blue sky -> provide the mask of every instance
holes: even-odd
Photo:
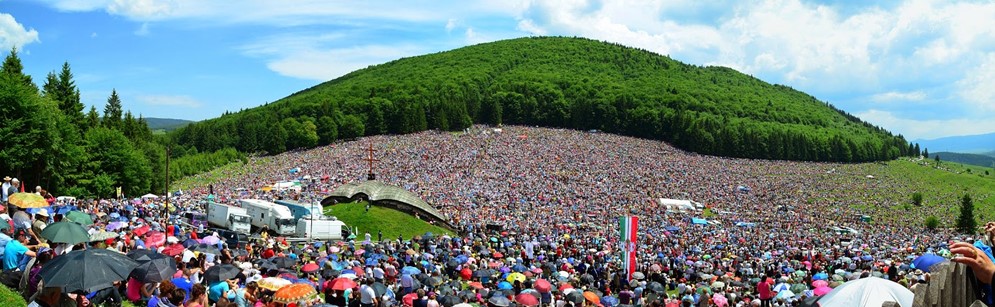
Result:
[[[113,88],[121,95],[125,108],[148,117],[165,117],[201,120],[266,103],[357,69],[399,58],[503,39],[534,35],[582,36],[647,49],[691,64],[728,66],[770,82],[788,85],[811,94],[875,124],[914,139],[995,132],[995,3],[988,1],[891,0],[869,4],[865,1],[627,1],[562,0],[554,1],[302,1],[104,0],[0,0],[0,51],[18,47],[27,72],[38,82],[66,61],[70,62],[85,105],[96,105],[100,112]]]

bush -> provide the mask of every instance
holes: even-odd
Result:
[[[922,205],[923,197],[921,193],[920,192],[916,192],[912,194],[912,203],[917,206],[921,206]]]
[[[27,304],[20,294],[13,290],[3,285],[0,285],[0,306],[12,306],[10,307],[19,306],[27,306]]]
[[[937,217],[935,216],[930,216],[926,218],[925,223],[926,228],[931,229],[929,230],[934,230],[939,227],[939,221]]]

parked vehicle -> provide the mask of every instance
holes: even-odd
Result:
[[[335,219],[301,219],[297,221],[296,231],[296,235],[303,238],[323,240],[343,240],[342,229],[347,228],[343,222]]]
[[[249,233],[251,229],[250,219],[245,208],[235,207],[210,201],[207,204],[207,211],[208,221],[210,225],[242,233]]]
[[[257,229],[266,229],[280,236],[293,235],[296,231],[296,221],[290,211],[287,207],[263,200],[253,199],[243,199],[239,201],[244,209],[245,208],[250,219],[250,224]]]

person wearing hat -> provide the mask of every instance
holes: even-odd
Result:
[[[34,238],[37,243],[42,244],[47,244],[47,240],[41,236],[41,232],[46,228],[49,215],[48,210],[44,208],[39,208],[35,215],[35,219],[31,225],[31,234]]]

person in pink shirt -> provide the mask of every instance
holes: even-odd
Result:
[[[759,298],[761,301],[761,307],[770,307],[774,296],[774,294],[772,290],[772,286],[769,280],[766,276],[761,276],[761,281],[757,285],[757,291]]]

